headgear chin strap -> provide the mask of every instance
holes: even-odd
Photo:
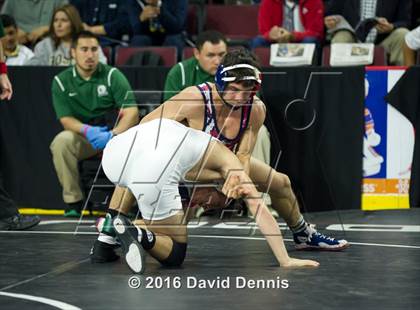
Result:
[[[225,104],[231,108],[239,110],[240,106],[237,107],[230,104],[223,99],[222,93],[225,89],[228,83],[249,80],[255,81],[255,85],[254,89],[252,89],[251,93],[251,97],[255,95],[259,91],[261,83],[261,72],[255,67],[251,65],[247,64],[238,64],[226,67],[220,64],[216,72],[215,78],[215,82],[216,88],[222,100]],[[251,69],[254,74],[252,75],[246,76],[239,78],[233,76],[229,76],[228,72],[237,69]]]

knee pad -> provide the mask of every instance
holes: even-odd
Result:
[[[187,243],[179,243],[173,240],[173,246],[171,252],[167,258],[163,260],[159,260],[159,261],[163,266],[170,267],[176,267],[182,265],[186,255],[187,245]]]

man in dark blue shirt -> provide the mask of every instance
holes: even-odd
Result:
[[[184,46],[184,39],[182,33],[185,26],[187,16],[188,0],[127,0],[127,7],[129,14],[130,23],[133,31],[133,37],[131,41],[131,45],[136,46],[177,46],[178,54],[180,55]]]
[[[128,13],[126,7],[126,0],[70,0],[71,3],[77,8],[84,23],[85,30],[87,30],[101,37],[101,45],[110,45],[115,42],[111,40],[122,40],[124,35],[131,35],[132,31],[128,19]]]

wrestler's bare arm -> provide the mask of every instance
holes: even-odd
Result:
[[[295,267],[310,266],[315,267],[319,265],[317,261],[295,259],[288,256],[278,224],[271,214],[250,178],[244,171],[241,164],[231,151],[220,143],[216,142],[212,142],[205,156],[205,163],[201,167],[205,170],[214,170],[219,173],[226,180],[222,190],[225,195],[230,198],[244,198],[250,211],[253,215],[258,226],[261,232],[265,237],[276,258],[281,266],[286,267]],[[199,175],[198,180],[201,180],[201,175]]]
[[[244,168],[246,173],[249,174],[250,170],[250,161],[251,155],[255,146],[256,140],[260,129],[264,122],[266,114],[265,106],[263,102],[256,97],[255,97],[252,109],[251,116],[248,127],[245,131],[242,137],[237,150],[236,154],[238,158],[242,164]]]
[[[245,186],[246,192],[239,196],[245,196],[245,200],[248,206],[248,208],[254,217],[257,224],[261,232],[265,237],[265,238],[281,267],[305,267],[303,266],[315,267],[320,266],[318,262],[311,260],[304,260],[292,258],[288,255],[278,224],[259,195],[254,185]],[[250,181],[249,177],[246,182]],[[242,184],[241,187],[244,187]]]
[[[197,104],[198,101],[203,101],[202,96],[200,92],[197,88],[193,86],[185,89],[178,94],[166,101],[157,108],[151,112],[142,119],[140,123],[144,123],[158,118],[165,118],[175,120],[182,123],[186,123],[187,127],[189,125],[189,121],[196,115],[198,110],[201,111],[203,110],[202,104]]]

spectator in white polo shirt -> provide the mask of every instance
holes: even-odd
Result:
[[[420,26],[411,31],[405,36],[405,40],[403,45],[404,63],[405,66],[410,66],[415,65],[416,61],[416,51],[420,51]]]

